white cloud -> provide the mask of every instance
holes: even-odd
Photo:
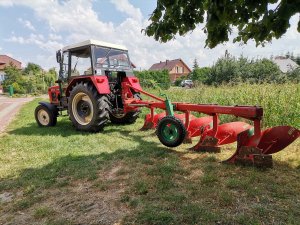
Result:
[[[39,47],[42,51],[35,55],[31,58],[26,58],[26,60],[24,60],[19,54],[17,59],[22,62],[22,65],[25,66],[28,62],[32,62],[36,63],[40,65],[44,68],[47,69],[57,66],[55,58],[55,51],[63,47],[62,43],[50,39],[46,39],[43,35],[39,34],[35,34],[31,33],[28,37],[14,36],[14,35],[9,39],[5,39],[5,41],[10,42],[17,43],[23,45],[34,45]]]
[[[60,43],[56,41],[50,40],[45,40],[44,36],[40,34],[34,34],[32,33],[28,36],[30,37],[25,38],[21,36],[17,36],[13,35],[11,38],[7,39],[4,41],[18,43],[23,45],[24,44],[32,44],[36,45],[41,49],[45,50],[52,53],[59,49],[63,47],[64,46]]]
[[[139,8],[135,8],[132,4],[130,4],[128,0],[111,0],[111,3],[115,6],[117,10],[128,15],[129,17],[139,21],[141,21],[143,17],[140,9]]]
[[[22,37],[13,36],[10,38],[4,40],[8,42],[13,42],[21,44],[24,44],[25,42],[24,38]]]
[[[58,35],[54,33],[50,33],[49,35],[49,39],[55,41],[62,40],[62,36],[60,35]]]
[[[0,6],[8,7],[13,5],[13,4],[12,0],[1,0],[0,2]]]
[[[23,18],[18,18],[18,21],[25,27],[33,31],[35,31],[36,30],[34,26],[32,25],[30,21],[26,20],[21,19]]]

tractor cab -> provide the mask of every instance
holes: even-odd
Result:
[[[80,80],[87,80],[92,81],[100,94],[108,94],[116,108],[122,108],[121,89],[121,83],[126,79],[130,82],[134,77],[133,71],[127,48],[121,45],[112,44],[95,40],[89,40],[64,47],[62,50],[57,51],[56,55],[57,61],[60,66],[59,77],[58,82],[61,93],[57,93],[58,88],[56,86],[56,91],[51,90],[51,95],[49,92],[51,102],[55,104],[64,103],[62,107],[66,106],[66,101],[72,86]],[[117,102],[120,105],[116,105]]]
[[[133,76],[133,73],[129,57],[127,48],[123,46],[119,45],[111,44],[99,41],[93,40],[87,40],[79,43],[67,46],[57,52],[57,58],[61,68],[60,75],[60,79],[65,82],[69,82],[71,80],[80,76],[107,76],[109,82],[116,82],[117,78],[122,76],[124,77]]]

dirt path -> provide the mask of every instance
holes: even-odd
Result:
[[[1,96],[0,97],[0,133],[4,131],[4,130],[18,112],[21,107],[24,103],[28,102],[34,99],[35,98],[12,98]]]

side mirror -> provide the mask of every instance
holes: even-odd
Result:
[[[56,57],[57,63],[62,63],[63,59],[62,57],[61,50],[58,50],[56,53]]]

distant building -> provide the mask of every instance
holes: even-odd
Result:
[[[22,68],[21,62],[6,55],[0,55],[0,83],[5,79],[5,75],[4,71],[5,67],[10,65],[11,64],[15,66],[16,66],[16,68],[21,70]]]
[[[287,58],[283,56],[278,56],[276,57],[272,60],[275,64],[279,66],[280,70],[284,73],[286,73],[295,69],[300,66],[295,62],[289,58]]]
[[[176,59],[172,60],[160,61],[160,63],[153,64],[153,65],[148,69],[152,71],[161,70],[165,70],[165,69],[169,71],[169,75],[171,82],[173,82],[177,79],[182,76],[187,76],[191,71],[191,69],[184,63],[182,59]]]

